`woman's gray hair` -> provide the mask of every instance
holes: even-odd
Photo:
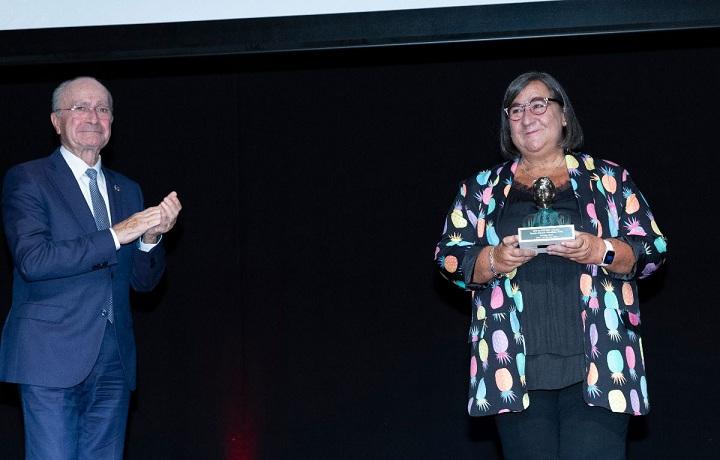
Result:
[[[572,151],[581,147],[583,143],[583,132],[569,98],[564,89],[556,79],[547,73],[535,71],[521,74],[510,83],[505,93],[501,109],[501,121],[500,144],[503,155],[509,159],[519,158],[520,153],[512,141],[510,130],[510,123],[504,109],[510,105],[521,91],[530,83],[534,81],[541,81],[550,91],[550,97],[560,100],[565,117],[566,125],[563,129],[563,138],[560,146],[565,151]]]
[[[67,87],[71,84],[79,80],[84,79],[90,79],[95,81],[103,87],[107,93],[109,105],[112,110],[113,106],[113,101],[112,96],[108,89],[99,81],[93,77],[85,76],[79,76],[61,83],[56,87],[52,94],[51,106],[52,112],[56,112],[65,107],[60,107],[60,101]]]

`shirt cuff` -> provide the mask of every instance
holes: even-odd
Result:
[[[121,246],[118,238],[115,232],[112,228],[109,228],[111,234],[114,241],[115,249],[118,250],[119,250]]]
[[[156,246],[160,243],[162,239],[162,235],[160,235],[158,240],[156,243],[152,244],[144,243],[142,240],[142,235],[138,240],[138,249],[141,251],[145,252],[149,252]]]

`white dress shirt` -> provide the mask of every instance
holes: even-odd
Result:
[[[64,159],[70,168],[78,184],[90,211],[93,212],[92,202],[90,192],[90,179],[86,172],[89,167],[84,161],[72,153],[63,146],[61,146],[60,151]],[[106,206],[110,227],[113,223],[110,208],[105,177],[102,170],[100,157],[97,162],[92,168],[97,171],[97,184]],[[138,240],[138,248],[144,252],[148,252],[158,244],[145,244],[140,237]],[[115,244],[116,250],[121,246],[114,230],[109,228]]]

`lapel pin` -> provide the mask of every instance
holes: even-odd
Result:
[[[114,185],[114,189],[116,192],[120,192],[120,186],[116,184]]]

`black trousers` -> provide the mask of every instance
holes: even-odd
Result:
[[[559,390],[529,390],[530,406],[524,412],[500,414],[495,417],[505,459],[510,460],[520,459],[525,460],[535,459],[549,460],[554,459],[571,460],[589,459],[620,460],[625,458],[627,430],[630,414],[614,413],[605,408],[588,406],[583,399],[583,389],[582,382]]]

